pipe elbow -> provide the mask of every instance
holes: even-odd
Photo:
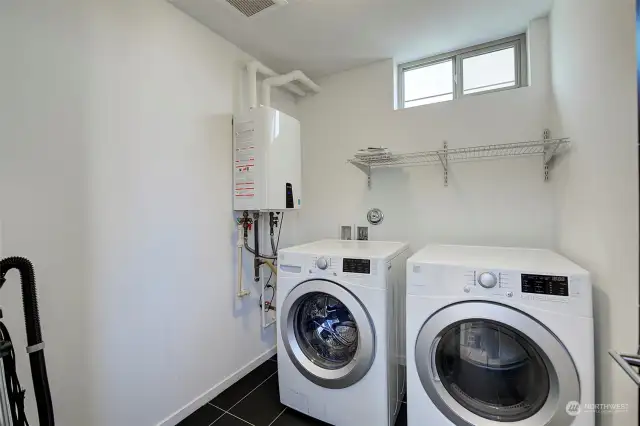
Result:
[[[248,62],[246,66],[247,70],[248,70],[251,72],[257,72],[261,64],[257,61],[253,60],[255,61]]]
[[[299,70],[296,71],[297,79],[301,81],[311,90],[316,93],[320,93],[320,87],[301,71]]]
[[[306,77],[302,71],[300,70],[293,70],[289,75],[291,76],[292,80],[301,80],[306,79]]]

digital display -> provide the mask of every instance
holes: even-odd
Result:
[[[564,276],[536,275],[530,274],[521,274],[521,285],[523,293],[528,293],[545,295],[562,296],[569,297],[569,292],[568,277]]]
[[[343,261],[343,272],[349,273],[370,274],[370,259],[359,259],[345,258]]]

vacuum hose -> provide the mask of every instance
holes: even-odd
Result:
[[[49,385],[44,353],[42,335],[39,316],[34,269],[32,264],[29,260],[19,257],[11,257],[0,261],[0,288],[5,281],[5,274],[12,269],[17,269],[20,275],[22,290],[27,340],[30,363],[34,387],[34,393],[36,401],[40,426],[54,426],[54,420],[53,407]]]

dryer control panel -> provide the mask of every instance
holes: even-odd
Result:
[[[589,274],[568,274],[549,272],[523,271],[483,268],[469,268],[462,266],[457,266],[430,264],[407,264],[407,296],[437,297],[448,296],[462,300],[479,298],[498,301],[511,304],[521,304],[546,309],[558,309],[560,305],[565,312],[584,316],[592,316],[592,298]]]
[[[522,293],[538,294],[543,295],[558,296],[569,297],[569,278],[566,276],[542,275],[526,274],[521,274],[521,287]]]
[[[525,300],[569,302],[569,297],[579,295],[579,286],[575,282],[570,293],[569,276],[521,273],[513,271],[485,270],[474,270],[464,272],[464,292],[476,295],[487,295],[511,298],[519,298]],[[453,273],[449,279],[453,280],[458,273]]]

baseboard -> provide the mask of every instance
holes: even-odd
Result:
[[[247,374],[276,354],[276,345],[274,347],[265,352],[226,378],[198,397],[157,424],[156,426],[175,426],[205,404],[241,379]]]

